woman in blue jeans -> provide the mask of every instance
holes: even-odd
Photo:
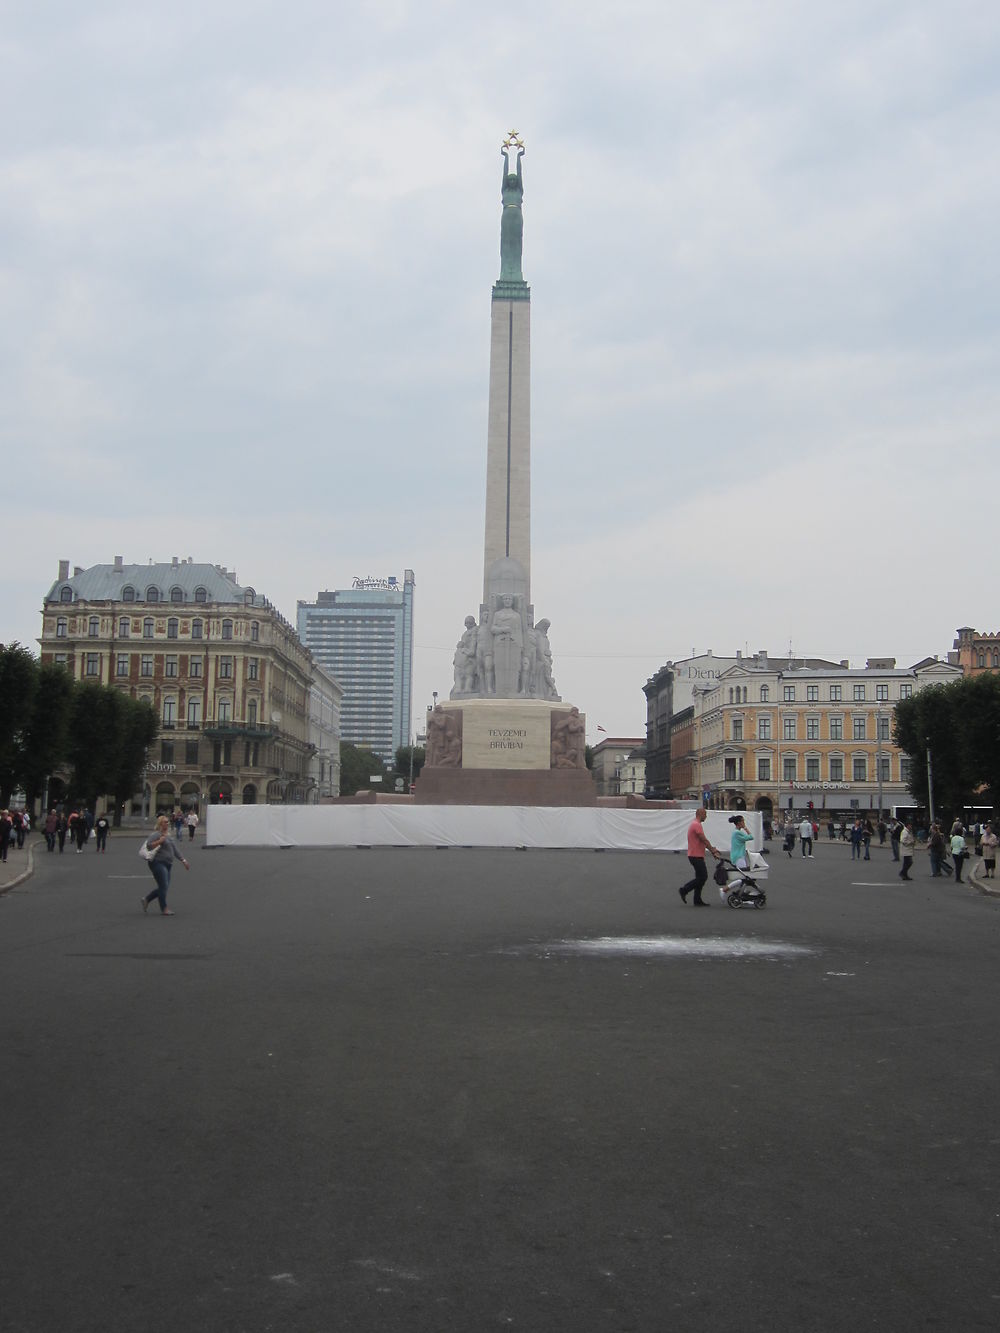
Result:
[[[166,907],[166,897],[170,882],[172,866],[175,859],[179,859],[187,871],[190,867],[189,863],[185,860],[176,843],[169,835],[169,822],[166,816],[160,816],[157,821],[157,832],[148,839],[146,844],[149,849],[157,849],[154,859],[148,863],[157,887],[141,899],[142,910],[146,912],[151,902],[155,899],[159,900],[161,915],[173,915],[172,911]]]

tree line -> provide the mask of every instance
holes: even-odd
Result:
[[[15,791],[23,791],[31,814],[54,774],[65,780],[64,797],[71,804],[93,808],[99,795],[114,795],[114,823],[119,823],[122,805],[130,799],[140,784],[148,747],[155,741],[159,728],[156,713],[148,702],[133,699],[113,686],[75,680],[63,665],[41,664],[28,649],[15,642],[0,648],[0,806],[7,808]]]
[[[923,690],[896,704],[894,716],[895,743],[911,758],[910,789],[917,805],[929,806],[927,755],[930,750],[935,815],[958,816],[968,807],[996,807],[1000,798],[1000,675],[985,673]]]

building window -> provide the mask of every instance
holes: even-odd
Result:
[[[912,761],[909,756],[900,756],[899,764],[900,766],[900,780],[905,784],[909,785],[911,778],[911,771]]]
[[[169,594],[171,603],[183,603],[184,597],[183,590],[179,587],[175,586],[170,589],[170,594]]]
[[[202,658],[193,656],[189,660],[188,675],[192,678],[201,678],[202,674]]]
[[[56,653],[54,656],[54,664],[65,668],[67,661],[66,653]]]
[[[769,701],[769,687],[763,684],[760,688],[760,701],[764,703]]]
[[[204,587],[198,586],[195,591],[194,599],[196,603],[207,603],[208,598],[207,595],[207,591]]]
[[[818,782],[820,779],[820,759],[816,756],[806,757],[806,780],[812,782]]]
[[[863,717],[853,717],[853,740],[866,740],[866,719]]]
[[[168,639],[176,639],[178,636],[178,627],[179,621],[175,618],[170,618],[167,622],[167,635]]]
[[[85,673],[88,677],[100,675],[100,655],[97,653],[86,653]]]
[[[744,737],[743,734],[743,727],[744,723],[742,718],[734,718],[732,721],[732,739],[735,741],[742,741]]]
[[[887,701],[889,697],[889,688],[887,684],[877,684],[875,688],[875,696],[877,701]]]
[[[814,684],[806,686],[806,700],[815,702],[819,700],[819,686]]]
[[[889,782],[891,779],[890,774],[891,770],[890,765],[890,759],[884,756],[881,760],[881,782]]]
[[[795,685],[785,685],[783,688],[783,700],[786,702],[795,702]]]
[[[840,702],[842,699],[842,687],[838,684],[831,684],[830,689],[830,702]]]
[[[154,586],[147,587],[145,600],[149,603],[158,603],[160,599],[159,589]]]
[[[150,639],[154,637],[154,632],[155,624],[153,618],[146,618],[143,622],[143,638]]]
[[[830,740],[843,740],[843,718],[839,716],[829,716],[829,732]]]
[[[806,721],[806,740],[820,740],[820,721],[819,717],[809,717]]]
[[[129,654],[117,654],[116,671],[117,676],[128,676],[130,667],[130,661]]]
[[[143,677],[152,677],[153,673],[153,656],[149,654],[144,654],[141,656],[140,669],[140,675]]]
[[[900,685],[900,699],[906,699],[912,697],[912,683],[904,683]]]
[[[131,621],[129,617],[120,617],[118,624],[118,636],[121,638],[130,638]]]
[[[191,740],[190,739],[185,742],[185,764],[190,767],[194,767],[198,765],[199,759],[199,743],[197,739]]]
[[[736,781],[736,758],[726,758],[724,761],[724,781]]]
[[[187,706],[187,725],[191,728],[196,728],[200,727],[201,717],[201,699],[189,699]]]
[[[863,701],[865,698],[865,687],[864,683],[855,683],[853,686],[853,699],[856,701]]]
[[[163,727],[173,729],[176,725],[176,712],[177,702],[174,697],[164,698],[163,705]]]
[[[125,603],[134,603],[136,599],[136,593],[134,587],[127,585],[122,589],[122,601]]]
[[[219,699],[217,709],[218,721],[221,723],[228,723],[231,719],[231,712],[232,704],[230,698],[226,697]]]
[[[829,762],[830,782],[842,782],[844,778],[843,758],[838,756],[831,756]]]
[[[986,664],[986,656],[984,651],[980,650],[977,654],[977,664],[979,668],[985,668]]]
[[[68,622],[66,617],[58,617],[56,624],[56,637],[63,638],[67,637]]]
[[[248,661],[248,679],[256,682],[259,678],[259,658],[250,658]]]
[[[758,718],[758,739],[767,740],[771,739],[771,717],[766,715]]]
[[[785,756],[783,759],[783,780],[787,782],[792,782],[796,780],[797,772],[796,756]]]
[[[233,636],[233,621],[227,619],[222,621],[222,640],[232,640]]]
[[[221,656],[219,659],[219,678],[226,679],[231,679],[233,675],[233,658],[230,656]]]
[[[72,588],[68,586],[64,586],[60,592],[60,603],[71,603],[73,599],[73,595]]]
[[[161,763],[166,764],[174,764],[174,742],[165,740],[161,742]]]
[[[258,704],[257,700],[249,700],[247,707],[247,720],[249,725],[255,727],[258,719]]]
[[[877,717],[877,739],[887,741],[890,739],[890,721],[888,717]]]
[[[771,773],[771,768],[770,757],[766,758],[759,758],[757,763],[758,771],[758,781],[770,781]]]
[[[165,669],[164,673],[166,677],[176,678],[178,674],[178,659],[176,655],[167,655],[165,658]]]
[[[203,621],[200,619],[193,619],[191,625],[191,635],[192,639],[202,639],[203,635]]]
[[[100,629],[100,624],[99,617],[89,617],[88,631],[89,637],[99,637]]]
[[[783,740],[795,740],[797,737],[797,720],[794,716],[783,718]]]
[[[259,622],[252,620],[250,628],[250,635],[251,641],[256,642],[259,640]]]

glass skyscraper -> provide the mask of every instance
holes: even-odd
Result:
[[[411,719],[414,571],[405,569],[402,584],[396,579],[355,578],[350,589],[318,592],[316,602],[297,602],[297,629],[299,637],[320,664],[341,683],[344,693],[341,709],[341,740],[370,750],[388,763],[394,762],[396,748],[409,744]]]

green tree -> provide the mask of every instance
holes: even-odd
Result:
[[[357,747],[346,742],[341,742],[340,751],[341,765],[340,792],[342,796],[352,795],[362,790],[376,789],[381,790],[386,789],[386,768],[381,760],[366,748]],[[381,782],[372,782],[371,778],[376,775],[382,778]]]
[[[927,750],[931,751],[935,814],[956,814],[969,805],[996,805],[1000,794],[1000,676],[989,673],[926,689],[897,704],[894,711],[894,732],[896,743],[911,759],[910,789],[918,804],[928,805]]]
[[[66,761],[70,730],[70,723],[74,686],[73,678],[64,667],[51,664],[43,664],[38,667],[38,686],[25,733],[24,743],[23,783],[30,810],[44,790],[46,779]]]
[[[92,808],[99,794],[113,792],[119,772],[123,728],[128,700],[119,690],[94,683],[83,683],[76,686],[72,703],[70,727],[71,731],[68,755],[73,771],[71,787],[75,801],[85,803]]]
[[[0,801],[5,808],[9,805],[12,793],[24,779],[25,753],[25,738],[38,688],[38,662],[30,651],[16,642],[0,647]]]
[[[146,700],[136,700],[123,695],[124,713],[120,730],[118,752],[114,779],[108,790],[114,797],[113,825],[118,828],[121,823],[122,808],[139,787],[148,749],[155,742],[159,728],[158,718],[152,706]]]
[[[395,757],[396,763],[395,771],[408,782],[410,778],[410,757],[412,751],[412,777],[415,782],[426,760],[426,752],[424,747],[418,746],[401,746],[396,751]]]

